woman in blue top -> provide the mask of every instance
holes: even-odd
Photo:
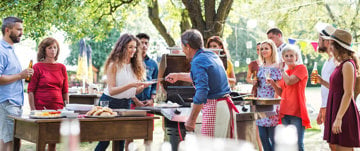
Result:
[[[196,92],[193,98],[193,105],[191,113],[188,119],[185,123],[185,127],[187,131],[194,131],[196,120],[201,109],[203,115],[201,131],[203,136],[216,137],[222,137],[237,138],[234,119],[235,114],[233,110],[237,111],[233,103],[228,94],[230,93],[230,88],[228,82],[226,73],[221,59],[214,53],[210,51],[203,51],[203,38],[201,34],[198,30],[191,29],[184,32],[181,37],[182,47],[187,59],[191,60],[191,69],[190,73],[172,73],[166,76],[166,81],[173,83],[179,80],[191,82],[195,85]]]
[[[277,50],[275,43],[271,40],[267,40],[261,43],[259,59],[262,64],[259,68],[257,75],[258,82],[257,93],[257,97],[266,98],[275,98],[275,91],[272,86],[268,83],[266,81],[267,78],[270,78],[276,81],[281,79],[281,73],[279,69]],[[259,134],[262,144],[264,151],[273,151],[275,142],[274,141],[274,133],[275,127],[278,123],[278,115],[267,117],[257,120],[256,119],[256,124],[259,130]],[[277,104],[273,108],[278,109]]]

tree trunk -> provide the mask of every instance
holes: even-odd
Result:
[[[165,26],[160,19],[159,14],[158,2],[159,1],[155,0],[151,3],[153,4],[151,6],[149,3],[148,8],[149,17],[152,22],[156,28],[159,32],[162,37],[163,37],[168,45],[169,46],[175,46],[175,42],[171,36],[167,31],[167,30]]]
[[[189,16],[187,10],[183,9],[181,14],[182,14],[180,25],[181,33],[182,33],[188,29],[192,28],[191,27],[189,20]]]
[[[226,21],[226,19],[230,11],[231,7],[233,3],[233,0],[221,0],[221,1],[217,10],[218,11],[215,11],[215,7],[216,5],[214,0],[205,0],[204,3],[205,17],[202,16],[202,13],[201,4],[200,0],[182,0],[182,1],[189,13],[190,21],[191,19],[192,27],[193,29],[197,29],[203,34],[204,42],[206,42],[209,37],[214,36],[218,36],[222,37],[224,25]]]
[[[218,36],[222,37],[224,25],[227,17],[231,9],[232,3],[233,5],[233,0],[221,0],[216,11],[216,0],[204,0],[204,9],[205,13],[203,17],[201,5],[202,7],[201,0],[181,0],[185,6],[185,10],[181,11],[182,17],[180,23],[181,33],[190,28],[199,30],[202,33],[205,43],[209,37],[214,36]],[[159,15],[158,0],[153,0],[148,6],[149,17],[152,22],[166,42],[170,47],[175,45],[174,39],[168,33],[166,28],[160,19]],[[191,26],[189,22],[190,17]]]

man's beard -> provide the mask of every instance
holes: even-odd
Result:
[[[10,37],[10,38],[13,42],[14,43],[19,43],[20,42],[20,38],[21,34],[18,36],[16,36],[12,31],[9,37]]]
[[[323,46],[324,47],[318,47],[318,51],[321,53],[323,53],[327,51],[327,48]]]

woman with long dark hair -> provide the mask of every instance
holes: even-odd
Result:
[[[145,70],[143,64],[142,57],[142,53],[140,49],[138,49],[140,44],[139,40],[134,36],[130,34],[123,34],[118,40],[115,45],[113,50],[112,50],[105,63],[104,71],[107,76],[107,87],[104,91],[104,94],[101,96],[100,101],[109,101],[109,107],[113,109],[130,109],[130,99],[135,97],[135,95],[143,91],[144,88],[150,85],[142,82],[145,78]],[[95,151],[105,151],[109,144],[109,141],[101,141],[96,147]],[[120,150],[124,150],[124,142],[123,139],[120,143]]]
[[[333,53],[335,59],[339,63],[333,72],[330,78],[329,92],[327,104],[326,109],[326,114],[324,135],[324,139],[330,144],[334,144],[336,149],[342,151],[349,150],[353,150],[354,147],[360,147],[360,119],[359,112],[354,99],[355,76],[359,74],[359,61],[354,51],[351,47],[352,37],[350,33],[344,30],[338,29],[330,36],[331,40],[330,49]]]

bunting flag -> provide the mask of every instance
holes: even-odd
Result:
[[[316,52],[317,52],[318,44],[318,42],[311,42],[311,44],[313,47],[315,51]]]
[[[289,44],[295,45],[294,44],[296,43],[296,39],[288,38],[288,40]]]
[[[303,41],[298,41],[298,45],[299,44],[301,50],[304,50],[306,47],[307,46],[307,42]]]

